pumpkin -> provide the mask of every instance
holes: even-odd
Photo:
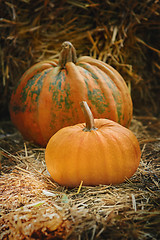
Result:
[[[51,176],[58,184],[70,187],[77,187],[83,180],[83,185],[90,185],[92,186],[100,184],[118,184],[123,182],[134,174],[139,165],[141,153],[138,141],[135,135],[130,130],[111,120],[105,119],[94,119],[86,100],[80,103],[85,114],[86,122],[63,128],[53,135],[46,146],[45,159],[47,168]]]
[[[26,71],[21,78],[15,90],[13,91],[10,102],[10,112],[11,120],[21,133],[24,138],[45,147],[48,141],[53,134],[63,127],[73,125],[85,121],[84,117],[78,106],[80,101],[87,101],[92,110],[93,113],[96,118],[107,118],[117,122],[124,126],[128,127],[130,124],[132,116],[132,100],[126,84],[124,80],[114,68],[103,62],[86,56],[80,57],[78,60],[76,56],[76,51],[73,45],[69,42],[64,42],[60,53],[59,60],[39,62]]]

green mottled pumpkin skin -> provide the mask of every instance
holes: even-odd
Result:
[[[26,71],[22,77],[11,97],[10,106],[10,115],[13,122],[22,134],[24,138],[42,146],[45,146],[52,135],[60,129],[64,127],[76,124],[80,122],[84,122],[84,117],[78,103],[86,100],[95,118],[108,118],[126,127],[129,127],[132,117],[132,101],[126,84],[121,75],[113,68],[104,62],[86,56],[77,59],[76,63],[71,62],[67,62],[64,69],[58,63],[58,61],[45,61],[36,64]]]

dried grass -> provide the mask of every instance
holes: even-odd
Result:
[[[156,239],[160,239],[160,188],[159,184],[160,172],[160,161],[159,154],[160,146],[159,131],[160,123],[157,118],[149,117],[138,117],[133,119],[131,129],[135,134],[139,140],[142,152],[142,156],[140,165],[135,175],[124,183],[116,186],[109,186],[103,185],[92,187],[80,185],[79,188],[70,189],[60,186],[51,180],[47,172],[44,157],[44,149],[37,148],[30,143],[25,143],[19,134],[15,135],[14,129],[9,135],[1,125],[1,128],[1,153],[0,201],[1,215],[0,219],[1,225],[0,224],[1,239],[81,239],[87,240],[102,239]]]

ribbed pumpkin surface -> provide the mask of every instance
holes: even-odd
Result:
[[[102,61],[96,60],[90,57],[80,57],[75,63],[71,61],[66,63],[64,69],[59,65],[58,61],[46,61],[38,63],[25,72],[12,95],[10,103],[10,115],[13,122],[25,138],[43,146],[45,146],[52,135],[62,127],[73,125],[80,122],[84,122],[84,118],[79,106],[80,101],[86,100],[92,111],[95,118],[108,118],[119,123],[124,126],[129,127],[132,116],[132,101],[127,87],[125,82],[118,72],[110,66]]]
[[[83,180],[83,185],[113,184],[118,184],[123,182],[126,178],[130,178],[134,174],[138,167],[141,155],[139,144],[134,134],[126,128],[110,120],[104,119],[95,119],[95,127],[99,129],[88,132],[83,131],[85,124],[79,124],[59,130],[49,141],[46,148],[45,158],[48,171],[53,179],[58,183],[65,186],[72,187],[78,186]]]

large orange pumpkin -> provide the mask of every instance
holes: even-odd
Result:
[[[105,119],[94,119],[92,114],[86,102],[84,100],[81,104],[86,116],[86,125],[83,123],[63,128],[54,135],[52,136],[47,145],[45,155],[46,166],[52,178],[61,185],[72,187],[78,186],[82,180],[84,185],[113,184],[118,184],[123,182],[126,178],[130,178],[135,172],[139,165],[141,153],[138,141],[134,134],[128,129],[113,121]]]
[[[60,53],[59,61],[44,61],[36,64],[26,71],[22,77],[11,97],[10,106],[10,113],[11,119],[15,125],[26,139],[30,140],[45,147],[49,139],[54,133],[63,127],[75,124],[79,122],[84,122],[84,118],[82,113],[78,106],[81,101],[87,101],[92,110],[93,113],[96,118],[108,118],[119,123],[124,126],[128,127],[132,117],[132,102],[126,83],[116,70],[104,62],[85,56],[77,59],[75,49],[70,42],[64,42],[62,45],[62,50]]]

